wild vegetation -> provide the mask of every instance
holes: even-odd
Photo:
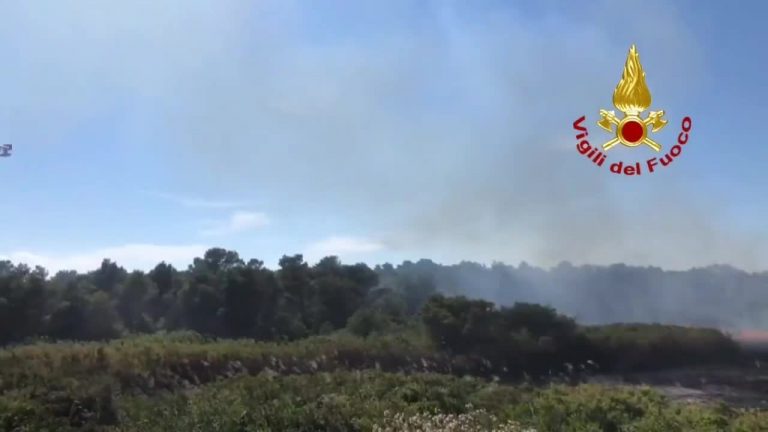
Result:
[[[470,378],[471,370],[464,370],[464,378],[456,377],[463,363],[436,354],[405,337],[375,336],[364,339],[348,335],[321,336],[289,343],[256,343],[245,340],[212,341],[192,333],[136,337],[104,343],[40,343],[5,349],[0,356],[0,377],[3,385],[0,400],[0,424],[3,430],[108,430],[143,431],[180,430],[221,431],[264,430],[396,430],[404,424],[414,427],[410,430],[438,430],[447,424],[460,424],[455,430],[520,430],[524,427],[544,431],[571,430],[614,430],[631,424],[635,430],[652,430],[660,424],[673,430],[728,430],[757,430],[767,414],[716,407],[691,407],[674,405],[653,391],[606,388],[591,385],[567,386],[568,376],[540,388],[525,382],[504,383],[495,379]],[[698,424],[704,429],[689,429]]]
[[[429,365],[413,357],[410,370],[386,371],[373,367],[355,370],[338,357],[324,364],[321,352],[344,351],[344,344],[355,340],[327,338],[276,345],[241,342],[204,342],[187,335],[168,338],[142,338],[108,343],[39,345],[4,351],[4,366],[12,356],[30,365],[28,369],[17,363],[13,373],[1,372],[5,386],[0,397],[0,431],[47,431],[85,430],[122,431],[402,431],[488,431],[623,431],[761,431],[768,422],[768,413],[717,406],[677,404],[648,388],[603,387],[589,384],[573,386],[554,381],[543,386],[429,372]],[[386,348],[384,341],[358,340],[362,354]]]
[[[348,431],[443,430],[554,431],[759,430],[768,420],[765,413],[712,406],[681,406],[648,389],[607,388],[583,383],[586,377],[599,372],[639,371],[681,366],[739,364],[747,360],[737,344],[717,330],[646,324],[585,326],[549,307],[525,302],[501,307],[487,301],[437,293],[432,278],[406,271],[399,275],[386,268],[372,269],[363,264],[345,265],[332,256],[311,267],[299,256],[283,257],[277,270],[266,269],[258,260],[243,261],[234,251],[211,249],[183,272],[163,262],[149,272],[128,272],[108,260],[91,273],[61,272],[49,278],[44,269],[0,262],[0,340],[7,346],[0,351],[0,430],[225,431]]]

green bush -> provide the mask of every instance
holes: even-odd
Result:
[[[621,324],[585,327],[581,328],[571,319],[557,313],[554,309],[534,304],[519,303],[509,308],[496,308],[492,303],[460,297],[434,296],[425,305],[422,316],[424,326],[435,347],[452,355],[481,356],[499,369],[539,375],[574,370],[585,364],[596,365],[604,371],[635,371],[712,364],[734,364],[742,360],[742,353],[738,344],[718,330],[654,324]]]
[[[653,324],[615,324],[610,325],[587,327],[585,333],[598,350],[604,369],[616,371],[647,370],[663,368],[712,364],[732,364],[741,360],[741,349],[737,343],[721,332],[713,329],[698,328]]]
[[[537,431],[760,431],[768,422],[768,413],[700,406],[674,404],[650,389],[608,388],[594,385],[533,387],[528,385],[507,385],[481,379],[455,376],[482,369],[482,362],[473,363],[470,357],[437,355],[415,337],[380,335],[363,339],[350,336],[318,337],[290,343],[255,343],[251,341],[205,340],[193,334],[177,334],[164,337],[156,335],[131,338],[107,343],[50,344],[40,343],[0,351],[0,431],[58,431],[77,430],[143,432],[175,430],[204,431],[353,431],[390,430],[402,421],[428,427],[464,422],[468,430],[533,428]]]
[[[180,430],[223,431],[391,431],[400,430],[423,431],[457,431],[470,432],[483,430],[556,432],[565,431],[621,432],[764,431],[768,413],[762,412],[732,410],[720,407],[676,405],[650,389],[624,389],[585,385],[574,387],[557,386],[535,389],[498,385],[474,379],[463,379],[429,374],[409,375],[368,372],[358,373],[345,372],[307,376],[265,376],[241,378],[208,386],[188,395],[175,395],[149,399],[142,397],[126,398],[123,403],[121,432]]]

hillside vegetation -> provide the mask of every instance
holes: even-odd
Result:
[[[184,430],[203,431],[322,430],[335,431],[408,430],[456,430],[517,430],[558,431],[562,430],[713,431],[727,430],[758,431],[768,420],[768,413],[732,409],[721,406],[681,406],[648,389],[611,388],[577,383],[577,372],[560,374],[541,385],[525,380],[507,381],[489,373],[492,366],[482,358],[450,355],[404,337],[384,336],[364,338],[348,335],[323,336],[287,343],[260,343],[244,340],[208,340],[193,334],[168,334],[116,340],[111,342],[40,343],[5,349],[0,354],[0,430],[14,431],[65,430],[161,431]]]
[[[298,256],[282,258],[279,271],[268,270],[258,261],[243,262],[234,252],[214,248],[183,272],[161,263],[151,273],[127,272],[108,260],[88,275],[66,272],[48,278],[44,270],[4,262],[0,266],[0,333],[6,346],[0,350],[0,430],[201,431],[481,431],[629,431],[758,431],[768,420],[765,413],[714,406],[682,406],[647,388],[602,387],[583,383],[591,374],[706,365],[739,365],[749,360],[734,341],[717,330],[647,324],[583,326],[552,308],[527,302],[500,307],[488,301],[438,294],[429,279],[405,276],[389,285],[380,281],[380,273],[362,264],[345,266],[332,257],[310,267]]]

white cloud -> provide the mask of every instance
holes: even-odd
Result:
[[[324,257],[333,255],[342,258],[349,258],[380,251],[385,248],[383,244],[373,240],[358,237],[340,236],[332,236],[307,246],[305,254],[309,262],[318,260]]]
[[[232,234],[246,231],[263,227],[269,224],[269,219],[265,214],[260,212],[236,211],[230,215],[227,219],[212,223],[209,227],[202,230],[201,234],[207,236]]]
[[[195,257],[202,256],[208,247],[203,245],[166,245],[144,244],[127,244],[119,246],[104,248],[91,251],[61,255],[23,251],[14,251],[7,255],[0,256],[0,259],[9,260],[15,263],[24,263],[32,266],[39,265],[44,267],[52,274],[60,270],[75,270],[82,272],[93,270],[99,267],[103,259],[107,258],[130,270],[149,270],[162,261],[169,263],[178,268],[185,268]]]

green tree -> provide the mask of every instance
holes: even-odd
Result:
[[[147,311],[152,320],[158,328],[173,328],[179,325],[179,313],[178,302],[176,296],[183,286],[183,282],[180,277],[178,271],[171,265],[164,262],[161,262],[152,269],[148,274],[149,279],[151,280],[155,288],[154,295],[148,300]]]
[[[377,276],[370,268],[363,264],[359,264],[352,266],[345,266],[340,263],[337,257],[331,256],[321,259],[312,269],[313,281],[316,291],[319,321],[321,325],[327,323],[336,329],[344,327],[348,319],[364,302],[370,289],[377,284]]]
[[[237,252],[219,248],[212,248],[206,251],[203,258],[195,258],[189,269],[189,280],[187,286],[180,292],[182,321],[186,327],[204,334],[219,335],[226,335],[226,326],[224,322],[224,317],[226,313],[226,285],[228,276],[234,270],[243,268],[245,264]]]
[[[306,333],[312,325],[312,318],[309,313],[308,304],[312,302],[311,272],[308,265],[301,254],[290,256],[283,256],[279,261],[279,269],[277,273],[277,278],[284,294],[283,306],[279,319],[282,327],[287,334],[293,337]]]
[[[122,286],[118,295],[116,307],[125,328],[132,332],[151,332],[153,329],[153,323],[147,312],[150,299],[156,298],[156,288],[150,278],[140,271],[135,271],[130,274],[125,282]]]
[[[229,270],[227,277],[224,294],[223,315],[224,323],[228,335],[234,337],[255,337],[268,338],[273,336],[275,313],[278,301],[278,287],[273,273],[263,267],[263,262],[256,260],[250,260],[247,266],[240,268],[234,268]]]
[[[494,346],[497,339],[499,316],[492,303],[481,300],[470,300],[463,296],[455,297],[445,297],[441,295],[436,295],[429,299],[422,310],[422,319],[431,338],[438,346],[456,353],[469,353],[481,346]]]
[[[86,333],[84,339],[93,340],[105,340],[115,338],[121,336],[121,328],[118,315],[112,301],[106,293],[99,290],[90,296],[88,304],[86,326]]]
[[[127,272],[120,266],[108,259],[104,259],[101,264],[99,269],[91,272],[90,277],[95,287],[100,290],[111,294],[115,291],[121,282],[124,281],[127,276]]]
[[[43,319],[46,313],[48,296],[46,281],[46,271],[41,267],[37,267],[33,270],[22,264],[15,266],[4,260],[0,265],[0,343],[19,341],[25,338],[40,334],[44,327]]]

